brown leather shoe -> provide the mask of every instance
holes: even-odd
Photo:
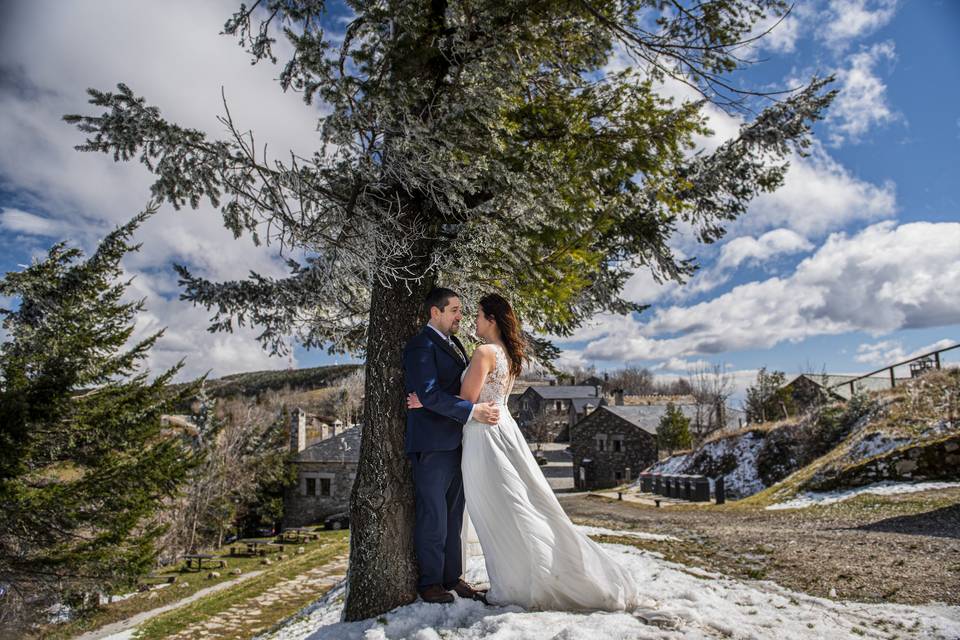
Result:
[[[430,603],[450,603],[454,601],[454,596],[438,584],[434,584],[419,590],[419,594],[423,601]]]
[[[461,579],[457,583],[447,589],[454,591],[460,598],[479,600],[486,603],[485,595],[487,590],[483,589],[476,589]]]

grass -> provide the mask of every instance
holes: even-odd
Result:
[[[279,571],[287,567],[298,567],[302,571],[324,563],[327,556],[345,551],[348,543],[348,531],[319,531],[320,541],[302,543],[307,553],[265,566],[260,564],[260,558],[239,556],[235,557],[229,556],[229,547],[207,552],[219,559],[226,559],[227,569],[211,569],[221,574],[219,578],[207,578],[208,570],[201,572],[184,570],[182,564],[155,573],[161,576],[176,576],[178,581],[169,586],[136,594],[124,600],[105,605],[87,617],[58,625],[50,625],[40,629],[36,636],[52,640],[64,640],[166,605],[176,602],[206,588],[236,579],[257,570]],[[296,550],[297,544],[286,544],[284,552],[289,553]],[[248,581],[258,585],[266,578],[265,574]],[[231,575],[230,571],[238,567],[243,573],[239,576]],[[228,593],[247,584],[242,583],[220,593]]]
[[[322,533],[320,542],[306,553],[265,568],[264,573],[254,579],[202,598],[189,604],[158,616],[141,625],[135,637],[139,640],[154,640],[166,638],[260,594],[281,582],[329,562],[339,555],[346,553],[348,546],[348,531]],[[297,597],[287,598],[267,608],[261,608],[261,614],[256,621],[250,620],[245,621],[245,626],[235,631],[217,629],[218,637],[232,637],[226,633],[235,633],[238,639],[251,637],[257,630],[267,628],[294,613],[317,598],[320,594],[316,591],[304,589]]]

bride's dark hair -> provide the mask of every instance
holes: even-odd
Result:
[[[490,320],[496,323],[505,346],[510,365],[510,372],[515,378],[521,374],[523,362],[526,358],[526,342],[522,335],[519,322],[509,302],[498,294],[492,293],[483,297],[479,302],[483,314]]]

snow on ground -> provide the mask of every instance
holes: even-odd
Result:
[[[889,495],[960,487],[960,483],[952,482],[937,482],[909,483],[886,481],[860,487],[828,492],[804,492],[794,499],[781,503],[767,506],[766,510],[797,509],[820,505],[827,505],[846,500],[862,494]]]
[[[854,445],[845,456],[849,460],[865,460],[888,452],[899,447],[913,442],[912,438],[894,438],[878,432],[874,432],[865,437]]]
[[[576,525],[577,529],[587,535],[604,535],[611,536],[632,537],[640,539],[660,541],[678,541],[681,539],[674,536],[637,531],[619,530],[613,530],[600,527],[581,525]]]
[[[649,598],[637,615],[627,612],[578,613],[557,611],[527,612],[517,606],[488,606],[476,601],[460,599],[445,605],[417,602],[393,610],[377,618],[348,623],[340,621],[345,589],[343,583],[277,630],[259,637],[264,640],[472,640],[482,638],[536,640],[651,639],[666,640],[720,638],[749,639],[815,640],[842,638],[903,638],[949,640],[960,638],[960,608],[943,605],[916,606],[839,602],[793,592],[768,581],[743,581],[665,561],[658,555],[622,545],[603,544],[604,548],[643,585]],[[487,582],[482,556],[470,557],[466,579],[475,585]],[[645,623],[654,609],[674,623],[665,627]]]
[[[675,474],[684,473],[692,458],[692,454],[678,454],[665,459],[653,465],[648,471],[668,474]],[[635,484],[639,485],[639,480]]]
[[[695,454],[699,455],[707,454],[714,460],[721,460],[731,455],[737,462],[737,466],[728,474],[724,476],[725,490],[728,497],[738,498],[752,495],[764,489],[765,485],[758,475],[757,468],[757,459],[764,443],[764,438],[749,431],[743,435],[719,439],[705,443]],[[667,474],[690,473],[694,453],[674,455],[651,466],[647,471]],[[710,478],[710,489],[714,492],[714,479]],[[640,487],[639,478],[632,486]]]

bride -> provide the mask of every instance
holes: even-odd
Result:
[[[601,610],[611,611],[635,609],[641,599],[636,582],[599,545],[577,530],[563,510],[505,404],[526,355],[519,324],[508,301],[498,294],[489,294],[480,300],[476,323],[476,334],[487,343],[477,347],[462,378],[460,397],[475,402],[492,402],[501,405],[500,420],[494,426],[471,420],[463,428],[462,472],[467,515],[477,533],[491,586],[486,598],[492,604],[517,604],[527,609],[580,611]],[[422,407],[415,393],[408,396],[409,408]]]

